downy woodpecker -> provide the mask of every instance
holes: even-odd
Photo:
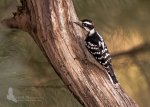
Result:
[[[105,68],[110,79],[112,83],[117,84],[118,82],[116,78],[115,74],[113,70],[111,62],[111,58],[109,52],[105,43],[102,37],[96,30],[94,27],[94,26],[91,20],[85,19],[83,20],[80,21],[82,22],[74,22],[78,25],[87,31],[88,33],[85,40],[86,44],[86,47],[88,50],[101,65]]]

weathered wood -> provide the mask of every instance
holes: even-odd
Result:
[[[25,0],[27,1],[21,0],[23,6],[18,8],[18,12],[14,13],[14,17],[10,19],[4,20],[2,23],[10,27],[22,29],[30,34],[38,45],[53,67],[57,73],[70,90],[83,105],[87,107],[118,107],[116,106],[123,107],[136,107],[138,106],[131,98],[126,95],[120,86],[116,88],[112,85],[104,71],[100,69],[95,64],[91,64],[86,58],[85,53],[83,47],[81,43],[84,39],[84,34],[82,33],[82,29],[72,23],[73,21],[77,21],[78,19],[75,12],[72,1],[70,0]]]

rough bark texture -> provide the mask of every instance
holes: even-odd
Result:
[[[2,21],[2,23],[10,27],[14,28],[18,28],[23,30],[29,33],[33,38],[40,48],[51,64],[54,68],[57,73],[68,87],[70,90],[83,105],[87,107],[104,107],[102,106],[109,107],[137,107],[138,105],[129,97],[124,93],[119,85],[116,89],[110,82],[106,73],[94,64],[87,60],[86,61],[86,56],[82,45],[81,45],[84,39],[84,35],[81,30],[82,29],[72,23],[73,21],[77,21],[78,19],[75,12],[72,1],[70,0],[25,0],[27,1],[21,0],[22,6],[18,6],[18,12],[14,13],[14,17],[13,18]]]

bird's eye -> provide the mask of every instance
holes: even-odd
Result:
[[[82,24],[86,27],[88,26],[86,23]]]

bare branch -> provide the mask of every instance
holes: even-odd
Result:
[[[112,57],[117,57],[125,55],[133,55],[138,54],[144,52],[149,51],[150,47],[150,45],[147,43],[143,44],[139,46],[135,47],[134,48],[127,51],[123,51],[118,53],[112,54]]]

